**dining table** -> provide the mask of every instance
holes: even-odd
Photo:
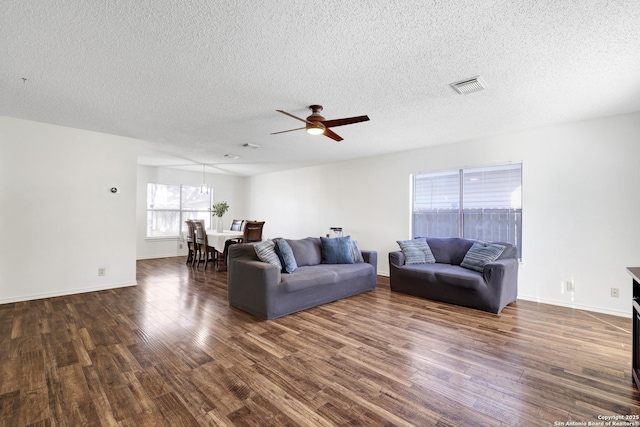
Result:
[[[226,260],[227,256],[226,249],[226,242],[229,240],[235,239],[243,237],[243,231],[225,230],[221,232],[207,228],[206,233],[207,235],[208,245],[214,248],[222,256],[219,256],[217,271],[226,271],[227,267]]]

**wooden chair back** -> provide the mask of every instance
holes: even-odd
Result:
[[[202,262],[204,262],[204,268],[205,270],[210,259],[209,254],[213,255],[211,259],[215,262],[215,249],[208,245],[208,239],[205,227],[204,220],[192,220],[195,226],[196,232],[195,234],[196,246],[198,249],[199,254],[197,262],[198,266]]]
[[[197,252],[195,240],[195,227],[192,220],[185,220],[187,226],[186,243],[187,241],[188,251],[187,264],[194,262],[196,252]]]
[[[192,220],[189,219],[184,221],[187,225],[187,230],[186,241],[189,243],[194,243],[195,226],[194,225]]]
[[[193,220],[192,222],[195,227],[195,232],[194,236],[196,244],[199,245],[206,245],[207,241],[206,242],[207,237],[204,222],[203,220]]]
[[[260,221],[247,221],[245,225],[242,241],[244,243],[258,242],[262,241],[262,237],[263,227],[265,223],[264,221],[258,222]]]

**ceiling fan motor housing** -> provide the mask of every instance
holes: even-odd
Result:
[[[320,121],[324,121],[325,119],[324,117],[320,115],[321,110],[322,111],[323,107],[320,105],[312,105],[309,107],[312,111],[312,114],[306,118],[309,121],[316,122]]]
[[[312,111],[312,114],[305,119],[309,122],[313,122],[314,124],[307,123],[306,128],[307,132],[318,135],[323,133],[326,127],[321,123],[326,119],[320,115],[320,111],[322,111],[323,107],[319,105],[312,105],[309,107]]]

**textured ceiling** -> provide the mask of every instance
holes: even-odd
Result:
[[[0,15],[0,115],[21,118],[141,139],[138,164],[179,167],[200,171],[204,162],[210,172],[250,175],[422,147],[570,121],[582,120],[640,110],[640,1],[556,0],[345,1],[153,0],[74,1],[70,0],[2,0]],[[333,129],[345,139],[341,143],[301,131],[275,135],[269,133],[299,127],[301,123],[274,110],[281,109],[306,118],[310,104],[322,104],[327,119],[369,114],[371,121]],[[459,96],[448,84],[480,74],[488,85],[486,91]],[[243,143],[259,144],[261,149],[242,148]],[[234,160],[223,157],[229,152],[242,157]]]

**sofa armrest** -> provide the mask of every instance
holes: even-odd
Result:
[[[506,258],[491,262],[484,266],[482,274],[487,285],[495,295],[500,295],[503,305],[515,300],[518,294],[518,260],[515,258]]]
[[[251,260],[244,258],[233,258],[233,251],[230,255],[228,270],[228,300],[231,305],[256,314],[264,318],[268,318],[268,313],[269,301],[274,298],[278,291],[278,287],[281,280],[281,271],[277,266],[257,260]]]
[[[389,262],[390,266],[396,267],[400,267],[404,265],[405,263],[405,259],[404,255],[402,251],[392,251],[394,252],[389,252]]]
[[[279,285],[281,278],[281,272],[278,266],[260,261],[250,260],[230,260],[228,272],[229,291],[232,287],[235,289],[239,289],[251,287],[255,287],[255,289],[260,289],[270,285]]]
[[[376,274],[377,276],[377,251],[362,250],[363,260],[364,258],[365,263],[367,263],[371,264],[374,268]]]
[[[513,273],[517,274],[518,268],[518,263],[517,259],[513,258],[509,258],[507,259],[500,259],[486,264],[483,270],[484,279],[488,282],[495,280],[499,275],[500,279],[506,275],[514,274]]]

